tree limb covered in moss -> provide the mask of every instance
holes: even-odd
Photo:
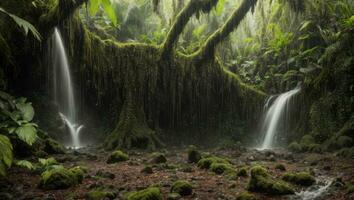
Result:
[[[195,14],[199,12],[208,12],[217,4],[218,0],[193,0],[188,3],[177,16],[175,21],[172,27],[169,32],[165,41],[163,44],[162,53],[162,57],[164,57],[168,56],[173,48],[173,46],[176,42],[177,41],[179,36],[183,31],[190,18]]]
[[[258,0],[243,0],[243,1],[240,6],[229,18],[223,26],[216,31],[207,39],[205,43],[201,48],[196,56],[200,59],[204,59],[210,57],[214,57],[215,50],[218,44],[228,37],[230,33],[234,31],[239,25],[251,8],[252,8],[256,5],[257,1]]]
[[[44,14],[40,17],[40,24],[41,30],[47,30],[52,28],[59,24],[59,23],[72,15],[76,9],[80,7],[80,6],[85,3],[89,1],[87,0],[58,0],[58,1],[57,5],[52,8],[48,13]]]

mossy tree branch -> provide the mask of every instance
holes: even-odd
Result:
[[[218,0],[192,0],[187,4],[177,16],[175,21],[170,30],[164,43],[163,42],[162,53],[162,58],[168,57],[170,54],[172,50],[174,45],[178,39],[179,35],[183,32],[184,28],[190,19],[193,15],[199,12],[206,12],[204,13],[210,12],[210,11],[218,2]]]
[[[222,42],[224,39],[228,37],[230,33],[234,31],[239,25],[240,23],[245,17],[249,10],[255,6],[257,2],[257,0],[243,0],[243,1],[238,9],[236,9],[223,26],[216,31],[209,37],[201,48],[197,53],[195,56],[199,59],[202,60],[209,58],[213,58],[215,53],[215,50],[218,44]]]
[[[46,32],[52,28],[58,25],[58,24],[66,19],[72,15],[75,11],[78,8],[83,4],[88,2],[88,0],[58,0],[58,1],[57,5],[52,8],[48,13],[43,14],[40,18],[40,27],[42,31]]]

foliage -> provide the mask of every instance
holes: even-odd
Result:
[[[112,6],[112,4],[110,0],[90,0],[89,3],[90,3],[89,10],[91,15],[94,16],[95,16],[98,11],[100,7],[104,10],[106,14],[113,24],[115,27],[118,23],[118,20],[115,12]]]
[[[29,170],[34,170],[35,168],[35,167],[30,161],[24,160],[18,160],[20,161],[16,161],[15,165],[16,163],[16,167],[17,166],[28,169]]]
[[[13,161],[12,145],[8,137],[4,136],[5,135],[0,135],[0,172],[0,176],[5,176],[6,174],[6,168],[10,168]]]
[[[7,15],[13,19],[18,26],[24,30],[26,37],[29,31],[30,32],[31,32],[34,37],[39,41],[41,41],[41,36],[37,29],[30,23],[27,21],[15,15],[8,12],[4,9],[0,7],[0,14],[1,12]]]

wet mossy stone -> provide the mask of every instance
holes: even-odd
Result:
[[[273,181],[270,177],[266,169],[260,166],[255,166],[251,168],[251,176],[250,180],[248,184],[248,190],[254,192],[266,193],[272,195],[283,195],[292,194],[295,192],[294,191],[289,185],[282,181]]]
[[[182,196],[186,196],[191,195],[193,191],[193,186],[187,181],[183,180],[179,180],[175,182],[172,185],[171,189],[171,193],[177,193],[181,195]]]
[[[166,163],[167,161],[167,160],[164,154],[162,153],[154,152],[156,153],[151,154],[151,156],[150,163],[157,164]]]
[[[242,177],[247,177],[248,175],[247,168],[245,167],[240,168],[237,172],[237,176]]]
[[[213,172],[217,174],[223,174],[224,172],[231,173],[235,172],[235,171],[230,164],[226,163],[219,163],[215,162],[210,165],[210,170]]]
[[[129,156],[121,151],[117,150],[117,151],[112,152],[107,161],[107,164],[111,164],[125,161],[129,160]]]
[[[282,171],[286,171],[286,167],[282,164],[280,164],[280,163],[276,165],[275,168],[276,169]]]
[[[79,183],[79,177],[71,171],[64,168],[55,168],[57,169],[52,169],[44,172],[42,173],[39,185],[40,188],[45,189],[55,190],[56,189],[66,189],[76,185]]]
[[[198,163],[198,167],[202,169],[209,169],[212,164],[215,163],[219,163],[230,164],[230,162],[228,160],[221,158],[213,156],[205,158],[202,158]]]
[[[313,185],[316,181],[315,179],[310,173],[306,172],[301,172],[297,173],[287,173],[283,175],[283,180],[299,185],[304,186],[309,186]]]
[[[44,151],[50,154],[64,154],[65,152],[65,148],[58,142],[50,138],[47,138],[44,142]]]
[[[113,192],[107,191],[105,189],[97,188],[99,189],[95,189],[90,191],[85,195],[85,199],[90,200],[100,200],[115,199],[117,195]]]
[[[188,151],[188,162],[193,163],[198,163],[199,159],[200,161],[202,157],[200,152],[195,149],[197,148],[192,148],[190,147]]]
[[[150,187],[148,188],[143,190],[132,192],[129,193],[125,195],[124,199],[127,200],[163,200],[163,197],[159,188],[157,187]]]
[[[237,197],[236,200],[256,200],[256,197],[252,194],[248,192],[244,192],[240,193]]]

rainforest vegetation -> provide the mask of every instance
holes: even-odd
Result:
[[[242,200],[287,199],[293,200],[354,199],[354,0],[0,0],[0,199],[44,199],[49,200],[72,199],[175,200],[179,199]]]

